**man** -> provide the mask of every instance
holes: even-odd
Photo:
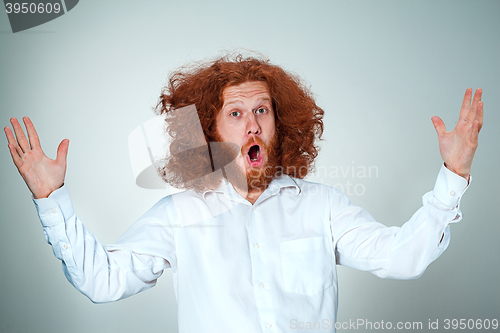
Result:
[[[53,245],[54,254],[62,261],[65,274],[71,283],[94,302],[106,302],[121,299],[152,287],[165,268],[172,268],[179,313],[180,332],[260,332],[315,331],[308,328],[296,326],[298,322],[335,323],[337,307],[337,283],[335,263],[373,272],[380,277],[406,279],[419,277],[430,263],[445,250],[449,242],[449,223],[460,221],[459,200],[468,186],[470,169],[483,119],[482,91],[467,89],[456,129],[447,133],[441,118],[433,117],[444,162],[433,190],[423,196],[423,206],[400,228],[388,228],[378,223],[364,210],[351,204],[346,196],[332,187],[302,181],[317,155],[316,140],[321,137],[323,112],[297,78],[264,60],[239,57],[232,59],[224,57],[215,61],[182,70],[172,75],[160,98],[157,110],[167,116],[168,132],[173,140],[170,146],[171,155],[159,170],[164,179],[188,190],[162,199],[132,226],[113,246],[102,246],[75,215],[64,181],[69,140],[63,140],[59,146],[56,160],[50,160],[43,154],[34,126],[28,118],[24,118],[29,141],[16,119],[11,119],[16,139],[9,128],[5,128],[13,161],[32,192],[48,243]],[[190,132],[190,112],[174,112],[194,103],[204,135]],[[234,156],[233,167],[215,168],[216,163]],[[203,143],[212,151],[209,155],[193,148]],[[216,151],[214,143],[222,144],[223,148]],[[238,152],[234,155],[233,146],[238,145]]]

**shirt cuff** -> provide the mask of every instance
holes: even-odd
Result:
[[[440,170],[434,187],[433,192],[434,197],[438,200],[444,205],[449,208],[453,208],[458,207],[461,198],[472,180],[472,177],[470,176],[469,181],[446,168],[443,163]]]
[[[48,198],[35,199],[32,195],[32,199],[36,207],[38,214],[43,225],[47,226],[56,224],[61,223],[60,216],[58,212],[62,213],[64,221],[69,219],[69,217],[73,216],[74,212],[70,196],[68,190],[64,184],[62,187],[54,191],[50,194]]]

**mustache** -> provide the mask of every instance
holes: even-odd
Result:
[[[247,140],[243,145],[240,150],[241,155],[244,156],[248,153],[251,147],[255,145],[259,145],[260,153],[267,152],[269,151],[269,145],[268,145],[259,137],[255,136]]]

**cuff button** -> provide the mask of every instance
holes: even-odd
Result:
[[[451,190],[453,191],[450,191],[450,195],[453,196],[455,196],[456,192],[455,194],[455,191]]]

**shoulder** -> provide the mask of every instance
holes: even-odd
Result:
[[[174,208],[184,204],[194,203],[197,201],[203,201],[202,195],[193,190],[186,190],[184,191],[170,194],[162,198],[151,207],[143,216],[152,217],[159,216],[163,217],[170,214],[168,212],[176,209]]]
[[[331,186],[325,184],[308,181],[303,179],[286,176],[296,184],[297,188],[302,195],[310,195],[314,196],[316,195],[320,196],[325,195],[342,195],[342,192]]]
[[[342,192],[336,188],[332,186],[320,183],[313,182],[302,179],[297,178],[289,177],[296,184],[299,191],[299,196],[303,199],[307,201],[318,202],[324,202],[326,200],[328,205],[333,209],[336,209],[350,205],[351,203],[347,196]]]

